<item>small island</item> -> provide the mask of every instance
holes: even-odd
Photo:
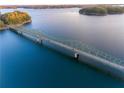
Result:
[[[124,7],[114,6],[93,6],[95,7],[91,7],[80,9],[79,12],[80,14],[89,15],[103,16],[109,14],[120,14],[124,13]]]
[[[9,26],[20,26],[31,22],[31,18],[30,15],[25,12],[15,11],[13,12],[9,12],[4,14],[0,14],[0,30],[3,30],[8,29]]]

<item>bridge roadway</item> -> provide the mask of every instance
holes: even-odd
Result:
[[[71,40],[54,36],[49,35],[44,32],[38,31],[38,30],[23,28],[25,27],[17,27],[11,26],[9,27],[11,31],[14,31],[20,34],[28,36],[33,38],[36,42],[41,43],[42,43],[47,46],[49,46],[54,49],[55,49],[56,51],[57,47],[60,52],[65,52],[65,54],[72,56],[70,57],[75,57],[75,54],[79,54],[79,59],[77,60],[86,61],[85,63],[87,64],[87,63],[91,65],[96,67],[105,71],[106,70],[112,74],[123,79],[124,79],[124,60],[122,59],[117,58],[109,54],[95,48],[84,43],[80,41],[75,40]]]

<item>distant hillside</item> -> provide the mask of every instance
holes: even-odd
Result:
[[[84,8],[96,6],[101,5],[105,5],[105,4],[76,4],[74,5],[69,4],[67,5],[8,5],[0,6],[0,8],[15,8],[13,9],[18,8],[28,8],[39,9],[43,9],[52,8],[50,9],[54,8],[52,9],[57,8],[76,8],[74,7],[80,8]],[[108,6],[116,5],[114,6],[118,5],[122,5],[124,4],[106,4],[106,5],[106,6],[110,5]]]

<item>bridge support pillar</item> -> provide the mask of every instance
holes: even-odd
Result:
[[[36,42],[37,42],[41,44],[42,43],[42,39],[38,38],[36,38]]]
[[[16,32],[19,34],[24,34],[22,32],[18,31]]]

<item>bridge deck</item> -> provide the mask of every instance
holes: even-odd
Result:
[[[73,48],[74,49],[76,49],[87,53],[101,58],[111,62],[119,65],[124,66],[124,60],[119,58],[117,58],[109,54],[97,49],[86,44],[80,41],[75,40],[71,40],[67,39],[66,40],[62,38],[56,37],[54,37],[50,35],[43,33],[40,32],[40,31],[32,29],[27,29],[23,27],[15,27],[11,26],[10,29],[12,29],[17,32],[22,33],[24,33],[32,36],[38,39],[39,40],[44,40],[42,39],[49,40],[50,40],[58,42],[62,44]]]

